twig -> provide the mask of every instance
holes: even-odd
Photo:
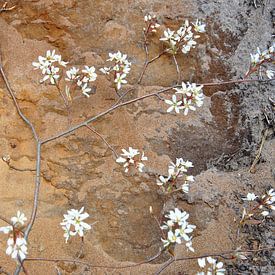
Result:
[[[173,59],[176,67],[178,79],[178,82],[176,83],[180,84],[181,80],[181,75],[177,60],[175,55],[173,53]]]
[[[26,117],[22,112],[17,102],[17,100],[5,74],[3,70],[2,64],[1,53],[0,54],[0,71],[3,79],[10,95],[12,98],[18,113],[23,120],[31,129],[33,133],[35,139],[38,143],[39,139],[35,129],[33,125]]]
[[[130,89],[120,96],[120,98],[116,101],[114,105],[112,105],[112,107],[118,105],[124,97],[132,91],[136,89],[134,88],[132,88]]]
[[[41,144],[45,144],[49,142],[65,136],[71,133],[80,128],[84,127],[90,123],[108,114],[117,109],[144,99],[159,95],[159,94],[167,92],[177,87],[181,87],[178,85],[174,85],[176,86],[172,86],[164,88],[156,92],[151,93],[116,105],[114,105],[110,108],[102,112],[71,128],[46,139],[42,140]],[[248,79],[234,80],[223,82],[203,83],[198,85],[209,86],[223,85],[230,84],[246,83],[255,82],[267,82],[274,81],[275,79],[275,78],[271,79],[265,80],[252,79]]]
[[[1,220],[10,225],[13,227],[13,224],[4,217],[1,215],[0,216],[0,220]]]
[[[110,145],[104,137],[93,128],[88,125],[85,125],[87,128],[101,138],[103,141],[107,146],[114,154],[117,159],[118,157],[118,155],[114,148]]]
[[[208,257],[220,257],[224,258],[224,256],[236,253],[250,253],[264,251],[270,251],[275,250],[275,247],[264,247],[266,248],[262,248],[253,250],[233,250],[224,252],[216,253],[211,253],[205,254],[198,256],[184,257],[176,258],[172,258],[167,261],[155,274],[155,275],[159,275],[173,263],[179,261],[193,260],[196,259]],[[235,257],[234,255],[233,259]]]
[[[268,131],[268,129],[265,129],[261,142],[261,143],[256,156],[249,170],[250,173],[254,173],[256,172],[256,168],[255,167],[257,164],[261,156],[261,153],[265,142],[267,137]]]
[[[147,58],[145,62],[141,73],[139,78],[137,82],[137,84],[140,84],[142,80],[146,70],[149,64],[153,62],[159,58],[167,52],[167,50],[165,50],[163,51],[156,56],[150,60],[149,61],[147,56],[146,58]]]
[[[23,262],[32,261],[53,262],[57,263],[58,262],[64,262],[73,263],[81,265],[84,265],[93,268],[97,268],[116,269],[120,269],[131,268],[145,264],[149,263],[161,256],[164,251],[163,249],[160,249],[158,253],[147,260],[138,263],[122,266],[118,266],[98,265],[94,265],[87,262],[81,261],[79,260],[69,259],[53,258],[55,259],[32,257],[34,258],[26,258]]]

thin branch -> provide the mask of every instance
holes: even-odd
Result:
[[[26,258],[23,262],[32,261],[53,262],[55,263],[60,262],[65,262],[72,263],[76,264],[83,265],[93,268],[97,268],[116,269],[121,269],[137,267],[138,266],[149,263],[160,257],[164,251],[163,249],[160,249],[158,253],[155,255],[144,261],[138,263],[121,266],[117,266],[99,265],[94,265],[87,262],[82,261],[78,260],[70,259],[66,259],[56,258],[52,259],[46,258],[34,258],[36,257],[30,258]]]
[[[159,275],[173,263],[179,261],[193,260],[201,258],[210,257],[220,257],[224,258],[224,256],[237,253],[251,253],[265,251],[270,251],[275,250],[275,247],[265,247],[265,248],[246,250],[233,250],[224,252],[216,253],[209,253],[198,256],[184,257],[176,258],[172,258],[167,261],[155,274],[155,275]],[[237,256],[234,256],[230,258],[232,259],[236,257]]]
[[[11,87],[4,71],[2,65],[1,52],[0,54],[0,72],[7,88],[9,93],[12,98],[18,113],[23,120],[31,129],[33,133],[33,136],[38,143],[39,139],[35,129],[33,125],[26,117],[22,112],[17,102],[17,100]]]
[[[30,221],[26,229],[25,234],[25,238],[27,241],[30,232],[33,226],[34,222],[36,218],[37,211],[38,205],[38,201],[40,186],[40,179],[41,161],[41,142],[39,142],[37,143],[36,162],[36,171],[35,186],[34,199],[32,212]]]
[[[53,136],[43,140],[41,143],[44,144],[57,139],[61,137],[65,136],[71,133],[80,128],[84,127],[90,123],[104,116],[121,107],[124,106],[134,103],[138,101],[149,97],[156,96],[157,94],[166,92],[172,89],[172,87],[167,87],[169,88],[165,88],[157,92],[145,95],[119,104],[112,107],[102,112],[95,116],[90,118],[83,122],[69,129],[57,134]]]
[[[165,50],[163,51],[156,56],[150,60],[148,60],[148,56],[146,56],[146,60],[145,60],[143,68],[139,78],[137,82],[137,84],[140,84],[142,80],[146,70],[149,64],[153,62],[159,58],[167,52],[167,50]]]
[[[0,220],[1,220],[10,225],[13,227],[13,224],[4,217],[1,215],[0,216]]]
[[[172,86],[164,88],[156,92],[151,93],[125,102],[120,104],[114,105],[110,108],[96,115],[77,125],[69,129],[59,133],[51,137],[44,139],[40,144],[44,144],[57,139],[61,137],[63,137],[71,133],[80,128],[84,127],[90,123],[108,114],[117,109],[144,99],[159,95],[159,94],[167,92],[177,87],[181,87],[178,85],[174,85],[176,86]],[[242,83],[259,82],[261,83],[273,81],[275,80],[275,78],[272,79],[264,80],[252,79],[248,79],[234,80],[223,82],[203,83],[198,85],[209,86],[215,86],[219,85],[236,84]]]
[[[117,105],[121,102],[124,97],[132,91],[136,89],[134,88],[132,88],[130,89],[120,96],[120,97],[116,102],[113,106],[112,104],[112,107]]]
[[[180,84],[181,80],[181,75],[178,63],[175,55],[173,53],[173,59],[176,67],[178,79],[178,82],[176,83]]]
[[[110,145],[104,137],[93,128],[88,125],[85,125],[87,128],[101,138],[103,141],[107,146],[114,154],[117,159],[118,157],[118,155],[114,148]]]

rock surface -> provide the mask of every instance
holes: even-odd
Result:
[[[179,56],[179,65],[185,80],[200,83],[237,79],[243,76],[249,65],[250,54],[259,46],[265,48],[271,40],[272,28],[271,16],[272,4],[256,9],[248,1],[204,0],[166,1],[162,0],[114,1],[37,0],[33,1],[9,1],[17,6],[13,11],[0,13],[0,47],[2,54],[4,69],[24,113],[34,124],[40,136],[45,138],[68,128],[67,114],[55,89],[47,85],[39,85],[40,74],[34,72],[31,63],[50,49],[55,49],[73,65],[94,65],[97,69],[103,66],[109,52],[121,51],[127,53],[133,65],[127,89],[134,85],[144,62],[144,53],[142,43],[143,15],[151,11],[158,15],[162,24],[161,31],[152,41],[149,55],[155,56],[163,49],[157,38],[164,29],[178,27],[184,19],[202,18],[207,24],[207,31],[198,47],[187,56]],[[193,174],[197,176],[187,200],[178,200],[176,205],[190,212],[191,222],[198,226],[193,242],[197,254],[235,249],[236,217],[240,216],[242,207],[240,197],[248,192],[262,193],[274,184],[271,166],[274,161],[274,143],[269,134],[256,174],[250,174],[248,170],[256,154],[266,124],[263,110],[272,110],[268,99],[274,91],[274,84],[247,84],[219,86],[205,89],[206,98],[203,107],[185,117],[166,114],[166,105],[156,98],[141,101],[115,111],[92,124],[117,150],[131,146],[145,151],[151,171],[162,174],[166,172],[167,164],[179,156],[194,162]],[[44,145],[42,153],[42,181],[37,219],[30,237],[29,253],[31,257],[74,258],[81,244],[76,239],[66,246],[59,223],[67,209],[84,207],[95,223],[93,232],[87,235],[83,259],[93,264],[121,265],[130,262],[139,262],[157,253],[160,242],[159,230],[149,212],[150,205],[158,216],[168,205],[167,198],[159,194],[154,178],[138,174],[126,175],[104,143],[88,129],[80,129],[71,135]],[[19,117],[2,79],[0,85],[0,175],[0,211],[2,216],[11,217],[19,209],[30,218],[33,201],[35,157],[35,143],[29,129]],[[108,108],[117,100],[109,81],[103,76],[99,76],[96,85],[96,93],[88,99],[81,98],[74,102],[71,112],[75,124]],[[168,56],[163,56],[149,67],[142,83],[128,98],[153,92],[164,86],[175,84],[176,72],[172,59]],[[57,268],[66,274],[153,274],[168,257],[164,256],[154,264],[148,264],[129,269],[116,270],[80,267],[70,264],[60,263]],[[55,274],[55,263],[25,263],[30,274]],[[198,265],[192,261],[176,263],[165,274],[194,274]],[[5,254],[6,240],[0,235],[0,265],[12,273],[15,265]],[[181,246],[176,255],[189,255]],[[10,162],[5,161],[8,155]]]

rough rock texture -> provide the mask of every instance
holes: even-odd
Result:
[[[75,256],[80,246],[80,241],[74,240],[68,245],[64,244],[63,233],[59,225],[63,214],[68,208],[84,206],[91,215],[91,222],[98,221],[87,237],[83,260],[96,264],[118,265],[127,261],[138,262],[157,253],[160,242],[159,230],[149,212],[150,204],[157,215],[175,205],[189,211],[191,222],[198,226],[193,240],[197,255],[209,252],[217,252],[236,248],[235,235],[237,224],[234,220],[241,215],[241,196],[249,192],[262,193],[273,185],[272,165],[274,161],[273,120],[256,174],[251,174],[247,171],[255,156],[264,130],[268,125],[263,111],[272,118],[272,108],[268,99],[274,92],[274,84],[248,84],[219,86],[205,89],[206,98],[203,107],[186,117],[166,114],[165,104],[154,98],[139,102],[116,111],[92,124],[118,150],[130,146],[144,150],[148,154],[150,170],[165,174],[168,162],[180,157],[191,160],[195,166],[192,172],[197,176],[186,201],[175,197],[167,199],[159,193],[154,178],[141,174],[126,175],[115,162],[112,154],[101,140],[86,129],[82,129],[69,136],[47,144],[42,150],[42,185],[37,219],[31,235],[29,248],[30,256],[71,258]],[[0,47],[3,58],[4,67],[22,110],[36,126],[40,136],[47,137],[67,128],[68,124],[65,110],[55,89],[47,85],[39,85],[40,74],[34,72],[31,63],[48,49],[55,49],[74,65],[93,65],[99,68],[104,65],[108,52],[120,50],[128,54],[133,64],[128,89],[135,83],[144,62],[142,39],[143,17],[145,13],[153,11],[161,20],[161,30],[178,27],[184,19],[203,18],[207,23],[207,33],[201,40],[201,44],[188,55],[177,58],[185,81],[206,82],[237,79],[244,75],[249,65],[249,54],[259,46],[263,48],[270,44],[272,31],[272,1],[264,7],[254,8],[251,1],[203,0],[167,1],[163,0],[115,1],[36,0],[32,1],[9,1],[17,6],[12,12],[0,13]],[[4,84],[0,80],[0,157],[10,158],[9,163],[0,159],[0,214],[9,218],[19,209],[29,217],[31,213],[34,187],[35,144],[29,130],[18,116]],[[107,108],[115,102],[116,96],[109,81],[103,76],[99,76],[96,85],[96,93],[88,99],[83,98],[76,100],[71,110],[74,124]],[[163,56],[149,67],[141,86],[127,98],[145,94],[175,83],[176,72],[172,59],[168,56]],[[119,271],[78,267],[70,264],[59,264],[58,269],[66,274],[153,274],[168,257],[164,255],[157,264],[145,265]],[[197,270],[197,263],[192,261],[178,263],[167,269],[166,274],[194,274]],[[55,274],[55,263],[26,263],[30,274]],[[0,236],[0,265],[12,272],[15,264],[5,255],[6,240],[4,236]],[[155,56],[163,47],[156,36],[150,46],[150,56]],[[272,245],[268,226],[261,235],[262,243]],[[256,263],[256,269],[271,272],[273,264]],[[184,248],[178,247],[177,255],[189,255]],[[254,267],[252,258],[247,268]],[[235,270],[241,267],[234,265],[230,269]],[[239,244],[247,244],[244,237]],[[270,261],[270,255],[266,255],[266,261]],[[247,232],[250,239],[258,236],[253,236]]]

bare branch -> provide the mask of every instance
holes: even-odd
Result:
[[[275,250],[275,248],[273,247],[265,247],[265,248],[246,250],[233,250],[224,252],[216,253],[209,253],[198,256],[186,257],[175,258],[175,257],[169,259],[155,274],[155,275],[159,275],[173,263],[179,261],[193,260],[201,258],[210,257],[220,257],[224,258],[224,256],[229,255],[234,255],[229,259],[231,259],[235,258],[234,254],[237,253],[255,253],[263,251],[270,251]]]
[[[110,145],[104,137],[93,128],[88,125],[86,125],[87,128],[101,138],[103,141],[107,146],[114,154],[117,159],[118,157],[118,155],[114,148]]]

